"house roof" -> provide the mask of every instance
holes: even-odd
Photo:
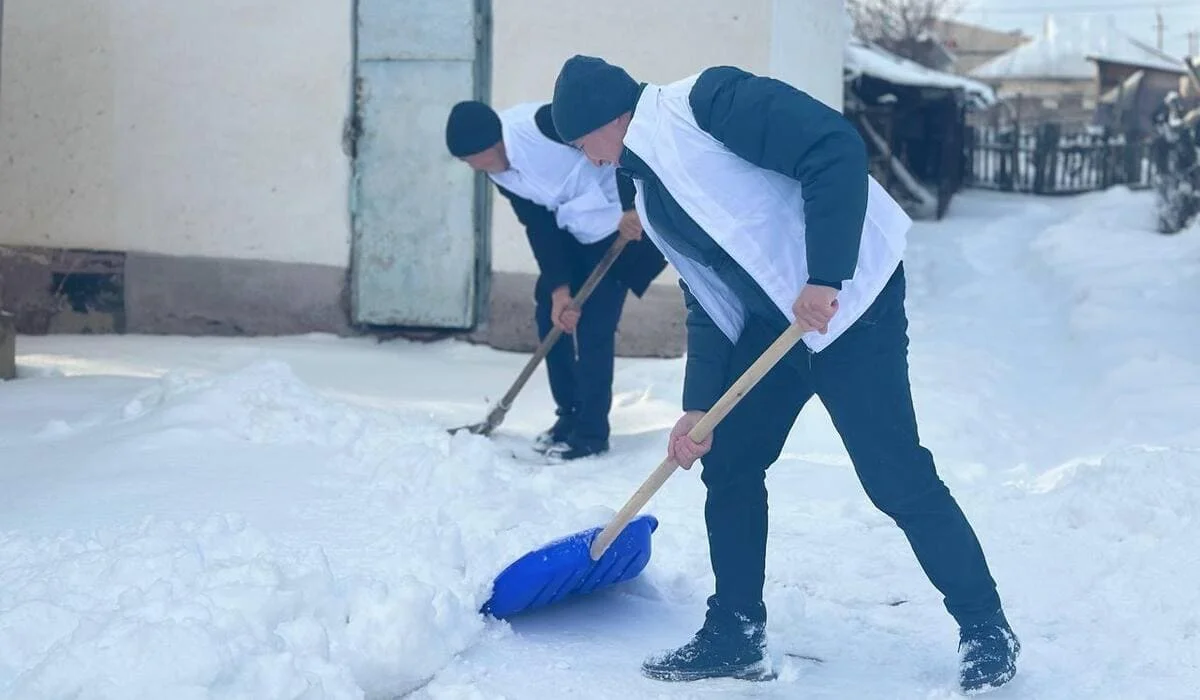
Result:
[[[1123,33],[1112,23],[1097,27],[1086,20],[1061,27],[1050,17],[1047,21],[1043,35],[1030,42],[1015,48],[978,67],[970,72],[971,77],[988,80],[1023,79],[1067,79],[1090,80],[1096,77],[1096,66],[1092,61],[1097,59],[1162,70],[1183,72],[1182,64]]]
[[[933,32],[951,51],[966,50],[973,53],[999,53],[1012,49],[1030,39],[1017,30],[1007,31],[1000,31],[985,27],[957,21],[938,19],[933,24]]]
[[[1170,56],[1131,37],[1126,37],[1127,41],[1119,43],[1113,51],[1092,53],[1087,56],[1088,60],[1121,64],[1154,70],[1182,74],[1186,74],[1186,69],[1182,61],[1175,59]]]
[[[851,77],[866,75],[902,85],[951,89],[962,89],[968,94],[986,103],[995,102],[995,95],[992,89],[984,83],[966,77],[931,69],[893,54],[870,42],[851,36],[845,47],[845,70]]]

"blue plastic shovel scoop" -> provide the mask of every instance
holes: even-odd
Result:
[[[651,551],[651,536],[658,526],[658,520],[650,515],[635,516],[679,465],[667,457],[605,527],[585,530],[551,542],[519,558],[502,571],[494,581],[492,595],[480,611],[500,619],[629,580],[639,575],[649,562]],[[689,432],[689,437],[696,442],[703,442],[740,399],[799,341],[804,332],[794,323],[749,367]]]
[[[651,536],[659,523],[652,515],[643,515],[630,522],[598,560],[592,560],[588,550],[594,539],[601,531],[599,527],[577,533],[550,543],[519,558],[502,571],[495,580],[491,599],[484,606],[480,612],[502,619],[523,611],[557,602],[571,596],[584,594],[634,578],[645,568],[651,556]]]

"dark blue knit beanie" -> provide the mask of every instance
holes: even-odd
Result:
[[[626,71],[599,58],[580,55],[576,55],[565,62],[556,80],[552,102],[552,115],[555,126],[561,138],[567,142],[573,141],[603,126],[622,114],[633,109],[637,98],[638,84]]]
[[[491,107],[479,101],[462,101],[453,107],[447,119],[445,136],[447,147],[451,154],[460,158],[481,152],[493,146],[502,139],[502,128],[500,118]]]

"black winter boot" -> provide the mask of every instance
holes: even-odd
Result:
[[[1002,611],[998,611],[992,618],[980,624],[962,627],[960,631],[959,653],[960,657],[960,685],[965,694],[972,695],[996,689],[1012,679],[1016,672],[1015,663],[1020,651],[1020,642],[1013,632]]]
[[[765,635],[765,611],[760,608],[753,617],[720,609],[710,598],[710,608],[704,624],[691,641],[679,648],[652,656],[642,664],[643,675],[656,680],[677,682],[726,677],[750,681],[769,681],[776,677],[766,650]]]
[[[575,418],[573,413],[564,413],[559,411],[557,420],[550,428],[536,436],[534,443],[534,450],[539,453],[545,453],[547,449],[556,444],[565,442],[574,428]]]
[[[565,441],[553,443],[543,450],[542,454],[550,461],[561,462],[605,454],[609,449],[608,441],[585,441],[571,438]]]

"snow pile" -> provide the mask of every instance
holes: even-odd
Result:
[[[147,418],[150,424],[143,427],[157,432],[194,426],[206,430],[209,438],[218,434],[225,438],[264,444],[290,444],[309,443],[330,447],[345,447],[361,434],[364,419],[352,411],[324,399],[296,378],[290,367],[278,361],[264,361],[242,371],[211,378],[180,373],[168,373],[161,382],[132,400],[123,408],[122,417],[128,420]]]
[[[1200,221],[1177,235],[1161,235],[1154,231],[1153,211],[1148,209],[1149,193],[1117,188],[1105,192],[1086,195],[1075,200],[1075,212],[1064,221],[1046,228],[1032,247],[1053,271],[1054,275],[1067,283],[1067,291],[1075,309],[1071,323],[1075,331],[1112,333],[1123,326],[1130,328],[1113,347],[1127,349],[1126,343],[1152,335],[1157,344],[1178,342],[1194,348],[1192,341],[1200,337],[1200,329],[1177,318],[1195,311],[1197,306],[1194,296],[1177,293],[1200,277]],[[1149,315],[1172,323],[1141,323]]]
[[[985,317],[1018,319],[1012,341],[985,333],[994,359],[1013,358],[1013,374],[1000,373],[999,382],[1023,390],[1007,393],[995,386],[993,405],[1005,408],[1015,430],[1007,435],[1028,445],[1016,468],[996,475],[1003,483],[1002,500],[971,493],[990,537],[1001,584],[1033,642],[1027,646],[1027,669],[1040,697],[1055,697],[1046,674],[1076,668],[1061,696],[1185,698],[1193,695],[1200,663],[1200,549],[1200,425],[1194,421],[1200,401],[1200,327],[1192,322],[1200,313],[1200,225],[1173,237],[1154,232],[1152,193],[1116,188],[1071,199],[1052,209],[1029,206],[1024,216],[1045,221],[1035,227],[1004,219],[969,245],[989,245],[990,268],[980,284],[1006,290],[974,308]],[[1017,253],[1012,265],[991,246],[1007,245]]]
[[[1038,686],[1050,686],[1055,669],[1073,669],[1070,679],[1060,679],[1062,697],[1126,697],[1191,698],[1200,668],[1200,589],[1194,582],[1200,567],[1200,551],[1194,546],[1200,535],[1200,448],[1127,447],[1094,460],[1072,462],[1016,482],[1002,503],[990,509],[989,528],[1002,553],[997,559],[1004,575],[1001,581],[1031,642],[1026,664]],[[1037,697],[1056,697],[1049,687],[1041,688]]]
[[[0,540],[0,552],[6,560],[0,606],[0,680],[12,697],[140,697],[162,692],[164,697],[218,697],[296,697],[313,687],[335,697],[353,697],[356,685],[346,666],[336,664],[355,652],[372,618],[384,617],[400,623],[424,606],[405,612],[402,600],[385,606],[340,596],[333,575],[319,550],[306,557],[276,553],[267,538],[235,518],[215,516],[200,524],[148,521],[139,527],[111,529],[87,538],[32,540],[10,536]]]
[[[495,575],[514,558],[551,539],[605,522],[657,465],[677,411],[684,361],[618,360],[614,389],[612,454],[552,468],[513,460],[507,449],[546,425],[553,413],[543,373],[534,375],[497,436],[447,435],[445,427],[480,420],[526,358],[460,344],[382,344],[330,338],[254,339],[50,337],[20,339],[22,379],[0,389],[0,698],[318,698],[671,697],[721,696],[953,698],[957,632],[899,529],[865,497],[828,415],[816,399],[804,409],[768,478],[771,520],[766,590],[770,641],[782,673],[777,683],[750,688],[732,681],[667,686],[638,676],[645,655],[686,641],[701,621],[712,583],[703,516],[705,492],[697,471],[675,473],[644,509],[660,520],[646,574],[626,586],[501,625],[476,614]],[[1009,698],[1191,698],[1200,684],[1200,512],[1200,325],[1200,225],[1171,237],[1153,232],[1153,193],[1117,190],[1056,200],[970,191],[957,195],[945,220],[915,224],[906,261],[913,389],[924,444],[979,535],[1024,650]]]
[[[1062,223],[1048,227],[1031,248],[1051,267],[1057,288],[1068,304],[1064,322],[1079,357],[1095,371],[1088,379],[1095,393],[1092,405],[1103,409],[1097,419],[1106,425],[1111,437],[1126,441],[1154,441],[1187,445],[1200,445],[1200,424],[1180,419],[1198,410],[1200,385],[1200,325],[1193,322],[1200,310],[1200,224],[1171,237],[1155,233],[1149,194],[1120,188],[1079,198],[1074,215]]]
[[[417,688],[486,630],[478,612],[496,572],[519,553],[594,520],[538,491],[523,467],[501,461],[481,437],[450,438],[439,426],[415,424],[325,399],[296,378],[285,363],[266,362],[209,378],[171,373],[125,400],[72,421],[57,420],[26,442],[7,435],[5,474],[12,479],[17,465],[73,465],[58,478],[82,477],[92,486],[79,502],[79,511],[103,509],[105,500],[119,507],[105,516],[111,524],[39,537],[8,529],[21,520],[17,503],[0,530],[0,697],[29,698],[225,697],[230,698],[391,697]],[[285,502],[287,512],[268,521],[273,537],[225,508],[254,512],[248,504],[264,499]],[[126,495],[132,484],[171,479],[184,483],[202,469],[209,478],[165,495]],[[252,479],[238,481],[242,469],[251,469]],[[222,493],[230,484],[241,493]]]

